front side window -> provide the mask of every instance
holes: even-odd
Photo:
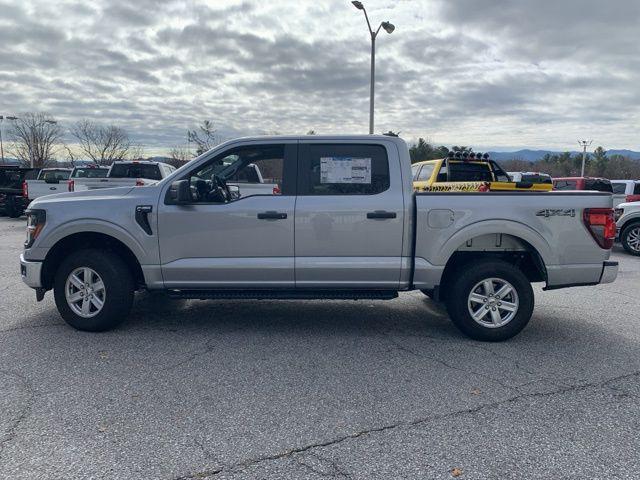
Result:
[[[281,195],[284,182],[284,144],[239,147],[215,157],[198,170],[190,173],[188,178],[194,203],[226,203],[244,197],[255,195]]]
[[[431,177],[435,167],[433,164],[425,164],[420,172],[418,177],[418,181],[428,181]]]
[[[304,163],[303,172],[306,188],[301,189],[301,194],[314,195],[370,195],[382,193],[388,189],[390,184],[389,164],[386,149],[379,145],[312,144],[307,146],[307,153]]]

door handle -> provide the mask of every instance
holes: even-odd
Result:
[[[268,211],[266,212],[262,212],[257,214],[257,218],[260,219],[270,219],[274,220],[287,219],[287,213],[272,211]]]
[[[377,211],[367,213],[367,218],[370,219],[392,219],[397,217],[397,214],[394,212],[385,211],[381,210],[375,210]]]

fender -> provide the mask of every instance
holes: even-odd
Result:
[[[459,230],[450,237],[440,248],[434,262],[435,265],[445,265],[457,249],[473,238],[483,235],[490,234],[503,234],[510,235],[525,241],[531,245],[540,256],[545,265],[552,265],[558,263],[556,257],[547,240],[535,230],[528,226],[518,222],[507,220],[487,220],[471,224]]]
[[[37,245],[37,249],[41,251],[48,250],[61,240],[71,235],[79,233],[101,233],[112,237],[120,241],[129,248],[136,257],[141,265],[154,263],[158,263],[158,259],[153,255],[149,255],[142,244],[133,236],[120,226],[114,223],[102,220],[87,218],[78,219],[58,225],[51,231],[43,231],[42,243]]]

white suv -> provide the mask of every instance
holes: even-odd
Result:
[[[618,237],[624,248],[627,252],[633,255],[640,256],[640,201],[635,202],[621,203],[615,210],[616,222]]]

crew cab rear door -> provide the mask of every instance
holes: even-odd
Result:
[[[403,242],[404,208],[403,189],[398,152],[395,146],[351,141],[337,141],[307,140],[301,143],[298,170],[298,194],[295,213],[295,256],[296,288],[369,288],[392,289],[399,288]]]

